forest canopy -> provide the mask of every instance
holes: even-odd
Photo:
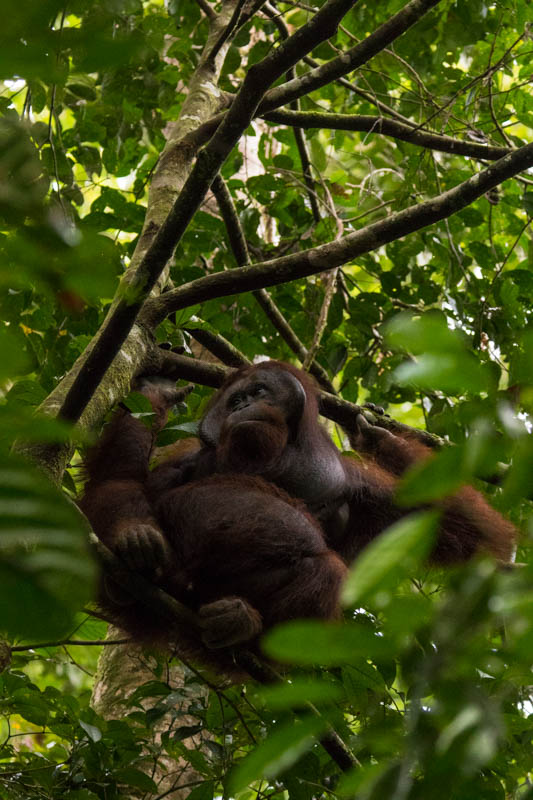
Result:
[[[531,798],[533,610],[530,560],[533,380],[533,144],[532,41],[530,0],[328,0],[321,2],[258,0],[48,0],[27,4],[5,0],[0,39],[0,690],[0,798],[89,800],[134,797],[341,798]],[[319,384],[324,421],[340,450],[350,451],[349,434],[361,405],[370,400],[391,415],[378,420],[384,427],[405,426],[435,449],[435,458],[406,475],[398,496],[408,506],[442,502],[463,483],[474,483],[521,531],[516,566],[504,570],[484,558],[452,570],[429,570],[424,560],[432,520],[410,517],[376,541],[349,574],[344,624],[295,623],[275,629],[264,642],[267,654],[292,668],[272,685],[222,683],[192,663],[183,665],[164,653],[138,650],[107,624],[94,606],[98,568],[87,524],[75,506],[83,481],[81,459],[119,401],[149,424],[151,408],[130,386],[138,375],[164,372],[188,389],[157,444],[168,445],[194,435],[207,400],[231,368],[267,358],[291,362],[309,372]]]

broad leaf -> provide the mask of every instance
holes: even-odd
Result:
[[[241,790],[254,781],[263,778],[270,780],[275,778],[297,761],[300,756],[313,745],[317,737],[327,728],[327,723],[324,719],[314,716],[309,716],[297,721],[292,721],[276,728],[267,739],[257,746],[237,767],[231,774],[228,783],[228,792],[233,794]]]
[[[437,512],[423,512],[408,516],[395,524],[369,544],[354,564],[343,586],[342,597],[344,605],[356,605],[382,589],[389,588],[391,581],[398,580],[402,577],[429,553],[434,540],[438,516]]]
[[[0,627],[11,636],[29,638],[39,641],[64,634],[73,624],[75,612],[91,597],[94,585],[95,567],[88,549],[85,526],[82,515],[46,478],[29,465],[14,457],[0,462]]]

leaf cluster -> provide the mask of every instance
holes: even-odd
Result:
[[[11,647],[0,645],[0,798],[114,799],[127,792],[158,797],[158,778],[171,762],[189,765],[198,776],[183,787],[193,798],[276,796],[306,800],[322,796],[402,799],[528,798],[530,784],[532,603],[530,565],[504,573],[482,561],[440,576],[423,566],[435,525],[431,517],[410,518],[365,552],[347,583],[345,625],[297,624],[272,632],[264,647],[271,658],[294,666],[276,686],[224,686],[191,667],[182,686],[171,683],[164,658],[154,656],[154,678],[127,699],[122,719],[105,720],[90,708],[88,692],[100,645],[65,644],[73,639],[101,641],[106,625],[75,616],[94,593],[94,571],[81,518],[68,500],[80,490],[79,460],[88,438],[54,418],[63,396],[50,395],[101,329],[120,282],[143,245],[143,225],[163,223],[192,159],[191,142],[167,156],[166,136],[198,134],[190,120],[173,129],[200,68],[210,21],[196,0],[82,0],[4,3],[0,50],[0,626]],[[228,340],[244,358],[314,359],[345,400],[377,402],[398,419],[456,443],[404,477],[398,502],[421,505],[441,500],[463,483],[498,476],[501,462],[512,465],[491,498],[523,529],[519,560],[530,562],[533,380],[531,176],[525,172],[442,221],[374,248],[336,270],[276,285],[268,294],[291,328],[292,339],[251,292],[211,298],[168,315],[152,334],[193,360],[207,356],[195,330]],[[530,139],[533,122],[528,4],[521,1],[443,0],[408,31],[354,72],[299,98],[299,111],[375,119],[375,126],[301,128],[256,116],[220,169],[247,245],[240,257],[218,202],[210,194],[191,219],[167,268],[173,287],[242,266],[318,247],[455,187],[487,167],[482,158],[418,144],[377,131],[382,118],[464,143],[518,149]],[[306,25],[311,13],[306,6],[278,2],[274,13],[257,13],[230,38],[216,91],[229,102],[250,70],[277,50],[286,35]],[[355,3],[331,38],[314,47],[287,78],[298,78],[352,48],[401,8],[397,1]],[[15,441],[37,448],[40,464],[52,470],[59,450],[74,443],[61,494],[40,474],[9,454]],[[209,392],[199,384],[174,415],[161,443],[191,434]],[[343,776],[317,742],[332,725],[356,755],[359,765]],[[134,396],[127,403],[141,417],[150,411]],[[100,416],[119,398],[111,390]],[[162,738],[157,724],[169,720]],[[343,448],[343,431],[333,431]]]

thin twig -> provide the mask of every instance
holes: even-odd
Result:
[[[514,41],[494,65],[490,65],[481,73],[473,78],[453,94],[446,103],[440,106],[421,123],[415,130],[425,126],[433,119],[440,114],[447,108],[455,102],[458,97],[487,76],[492,74],[500,68],[504,64],[507,57],[521,40],[526,36],[526,31]]]
[[[293,132],[299,155],[305,184],[314,221],[318,223],[321,219],[317,201],[316,191],[311,169],[311,162],[308,154],[306,141],[302,129],[298,127],[294,127]],[[285,22],[275,9],[267,2],[263,5],[265,13],[277,27],[282,39],[287,39],[290,34]],[[287,80],[291,80],[296,78],[295,68],[291,68],[287,73]],[[291,109],[295,111],[299,111],[299,100],[293,100],[290,105]]]
[[[30,650],[41,649],[53,647],[70,646],[99,646],[120,645],[131,644],[132,640],[129,638],[122,638],[124,639],[104,640],[78,640],[68,639],[41,643],[24,645],[18,645],[10,647],[11,652],[20,652]]]
[[[316,327],[314,338],[303,366],[304,369],[308,370],[308,364],[314,359],[318,349],[327,324],[329,309],[335,290],[338,271],[338,267],[329,273],[327,277],[325,293]]]
[[[239,0],[227,25],[213,46],[212,51],[207,55],[207,60],[213,62],[224,45],[231,37],[237,28],[243,7],[247,0]]]

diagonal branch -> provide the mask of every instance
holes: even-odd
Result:
[[[241,352],[222,336],[203,328],[198,328],[184,327],[183,330],[190,334],[201,346],[205,348],[224,364],[227,366],[236,368],[247,365],[251,363]]]
[[[441,0],[412,0],[408,4],[365,39],[338,57],[314,69],[302,76],[272,89],[268,92],[260,107],[260,114],[274,109],[311,92],[353,71],[363,65],[393,42],[415,24],[430,10],[438,4]]]
[[[330,305],[335,293],[335,289],[337,284],[338,268],[333,269],[335,270],[330,271],[327,277],[325,293],[321,308],[317,322],[314,338],[303,366],[306,371],[309,367],[309,363],[312,363],[319,348],[321,340],[325,331],[327,324]]]
[[[193,281],[150,301],[145,310],[145,319],[151,326],[157,323],[170,313],[213,298],[237,294],[302,278],[345,264],[388,243],[448,217],[469,205],[488,191],[504,181],[533,166],[533,142],[509,154],[457,186],[434,198],[410,207],[333,242],[258,264],[216,273]]]
[[[224,45],[232,36],[235,33],[243,7],[247,0],[238,0],[237,4],[229,21],[225,29],[221,33],[207,57],[209,61],[214,62],[216,57]]]
[[[216,13],[207,0],[196,0],[197,3],[206,16],[207,17],[212,20],[216,18]]]
[[[295,126],[293,132],[301,163],[303,176],[307,191],[310,206],[315,223],[320,222],[320,216],[315,185],[312,174],[311,163],[308,152],[305,137],[302,128]],[[265,14],[275,24],[283,40],[289,37],[289,31],[283,19],[269,3],[265,2],[263,10]],[[295,68],[291,68],[287,73],[287,80],[293,80],[296,76]],[[291,102],[290,107],[295,111],[299,111],[300,107],[298,99]]]

